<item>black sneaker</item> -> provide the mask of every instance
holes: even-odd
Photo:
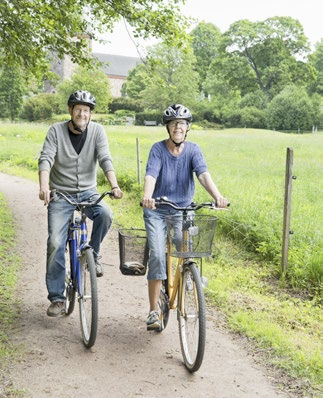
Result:
[[[103,267],[99,260],[97,259],[95,259],[96,269],[96,276],[98,277],[102,277],[104,272],[103,271]]]
[[[62,301],[54,301],[56,302],[51,302],[51,303],[47,310],[47,315],[51,317],[55,317],[60,316],[65,314],[65,303]]]

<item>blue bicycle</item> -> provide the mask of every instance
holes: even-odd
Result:
[[[79,303],[79,310],[82,336],[84,345],[89,348],[95,344],[98,326],[98,297],[96,275],[96,268],[94,255],[92,247],[88,244],[87,219],[85,212],[86,208],[96,205],[106,196],[113,197],[113,191],[105,191],[98,199],[81,202],[77,202],[67,194],[53,189],[52,194],[53,198],[60,197],[64,199],[75,208],[70,220],[67,237],[65,266],[66,270],[65,285],[65,314],[69,315],[74,311],[76,297]]]

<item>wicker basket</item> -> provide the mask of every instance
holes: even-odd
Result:
[[[146,231],[143,229],[134,229],[122,229],[118,231],[119,241],[120,270],[123,275],[145,275],[147,267],[148,258],[149,254],[148,246],[146,236]]]
[[[217,218],[205,215],[199,215],[189,216],[184,220],[182,215],[166,216],[167,230],[167,236],[171,243],[171,256],[185,258],[196,258],[207,257],[212,254],[212,245],[214,237]]]

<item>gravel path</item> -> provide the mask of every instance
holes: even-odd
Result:
[[[88,350],[82,345],[78,307],[70,317],[51,318],[46,315],[48,304],[45,283],[45,256],[47,232],[46,209],[38,198],[38,185],[32,182],[0,173],[0,191],[4,193],[19,227],[17,243],[22,261],[21,272],[16,294],[21,301],[20,312],[16,326],[11,336],[11,342],[22,351],[21,359],[9,367],[9,377],[16,389],[23,389],[24,397],[45,398],[75,398],[168,397],[265,398],[288,397],[285,393],[279,391],[266,370],[256,363],[252,354],[244,349],[238,338],[234,337],[217,323],[218,315],[208,315],[206,353],[200,370],[194,374],[189,374],[182,363],[176,318],[173,310],[167,329],[162,333],[146,332],[145,321],[148,309],[146,277],[123,276],[119,270],[117,232],[112,230],[103,243],[102,252],[106,275],[98,279],[99,299],[99,329],[95,346]]]

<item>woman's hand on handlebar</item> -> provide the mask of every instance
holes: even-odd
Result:
[[[223,197],[224,196],[220,196],[216,198],[216,207],[219,208],[225,208],[229,206],[230,205],[228,199]]]
[[[154,210],[156,209],[155,203],[155,199],[150,197],[151,198],[144,197],[141,203],[141,206],[144,208],[148,208]]]

